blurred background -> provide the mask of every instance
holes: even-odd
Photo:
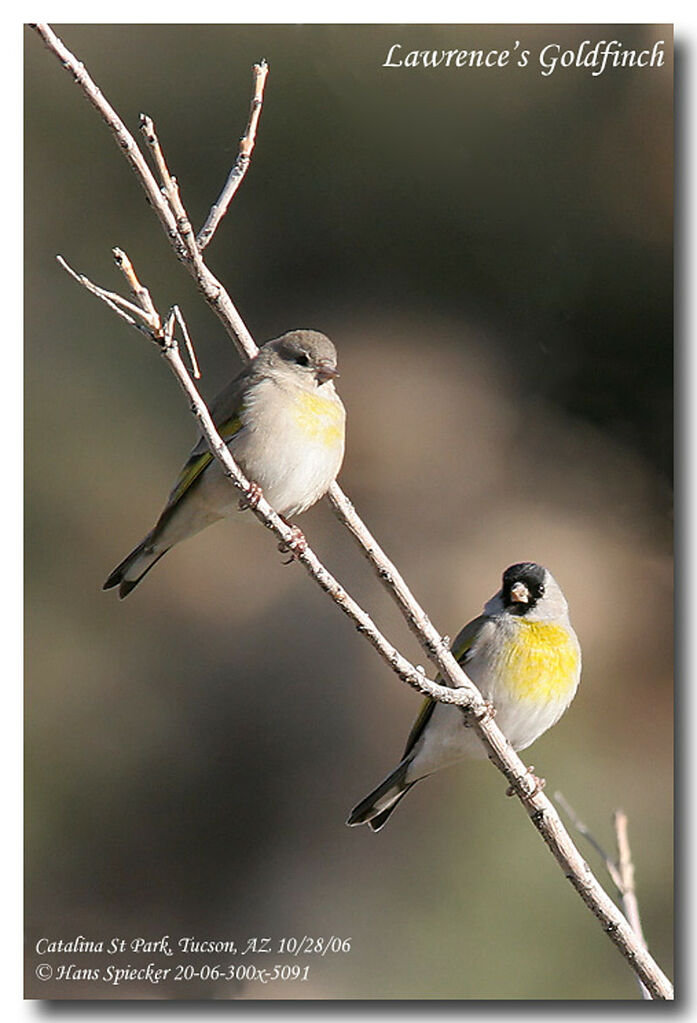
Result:
[[[347,454],[340,481],[442,631],[452,636],[498,587],[505,566],[527,558],[547,564],[565,590],[584,654],[583,684],[569,713],[526,754],[552,795],[558,788],[609,850],[613,809],[627,810],[644,932],[661,966],[672,973],[672,64],[669,26],[59,26],[57,27],[135,134],[141,110],[151,115],[195,225],[200,227],[235,157],[248,110],[252,63],[265,56],[271,67],[252,167],[206,255],[259,343],[296,326],[325,330],[337,343],[348,422]],[[179,302],[196,345],[208,398],[241,366],[236,351],[172,254],[143,193],[101,121],[39,38],[26,28],[27,780],[28,994],[33,997],[321,999],[634,999],[639,993],[631,973],[564,878],[500,776],[486,763],[465,763],[419,784],[380,834],[344,826],[349,809],[396,764],[421,699],[397,679],[299,567],[284,566],[272,540],[249,515],[220,524],[172,552],[125,603],[101,591],[102,580],[153,524],[196,434],[186,403],[155,349],[68,278],[55,262],[57,252],[104,287],[122,289],[109,249],[123,246],[160,309]],[[305,983],[205,983],[105,986],[36,981],[34,942],[88,936],[351,937],[351,953],[298,960],[311,966]],[[381,67],[392,43],[412,48],[570,47],[609,37],[640,50],[666,39],[666,67],[592,74],[582,70],[389,70]],[[312,545],[403,651],[418,664],[425,656],[324,501],[301,519]],[[580,837],[579,846],[609,888],[601,863]]]

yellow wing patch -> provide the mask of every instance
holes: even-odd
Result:
[[[293,417],[300,429],[310,438],[318,441],[327,447],[339,444],[343,438],[344,420],[344,415],[342,407],[337,401],[314,393],[303,392],[294,399]]]
[[[192,456],[184,467],[170,497],[169,506],[173,507],[201,474],[214,457],[209,449],[196,456]],[[240,429],[242,424],[239,418],[235,417],[218,428],[222,440],[230,440]]]
[[[503,660],[501,676],[510,693],[517,699],[536,702],[561,698],[576,684],[579,665],[579,651],[566,629],[557,625],[519,620],[520,629],[515,639],[510,640],[502,656]]]

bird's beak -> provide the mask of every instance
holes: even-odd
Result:
[[[339,375],[338,371],[327,363],[319,363],[315,375],[318,382],[321,385],[330,380],[337,378]]]
[[[528,589],[525,584],[519,581],[514,584],[511,590],[511,602],[526,604],[529,602],[530,596]]]

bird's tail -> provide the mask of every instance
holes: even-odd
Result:
[[[355,826],[367,823],[374,832],[382,828],[398,803],[409,790],[415,782],[406,782],[406,775],[411,757],[405,757],[395,770],[374,790],[353,809],[347,821],[347,826]]]
[[[162,548],[156,548],[153,542],[153,536],[151,532],[110,574],[103,586],[104,591],[119,585],[119,597],[122,599],[128,595],[165,553],[169,550],[169,546]]]

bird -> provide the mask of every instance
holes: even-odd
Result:
[[[333,342],[319,331],[296,328],[264,344],[256,355],[211,403],[210,409],[215,425],[238,465],[253,485],[253,494],[262,493],[274,510],[287,522],[287,518],[304,512],[325,494],[340,471],[345,449],[345,409],[334,385],[337,373],[337,354]],[[111,573],[102,587],[106,590],[118,586],[120,599],[126,597],[169,549],[238,509],[238,493],[201,435],[183,467],[155,526]]]
[[[482,614],[465,625],[453,642],[450,650],[496,714],[496,722],[515,750],[525,749],[559,720],[575,696],[581,676],[581,648],[570,621],[567,602],[557,582],[546,568],[533,562],[520,562],[509,567],[503,572],[501,589],[484,605]],[[484,755],[484,747],[468,724],[462,710],[427,697],[408,737],[402,760],[386,779],[353,809],[346,823],[350,826],[368,824],[373,831],[380,830],[405,794],[419,780],[466,757]]]

